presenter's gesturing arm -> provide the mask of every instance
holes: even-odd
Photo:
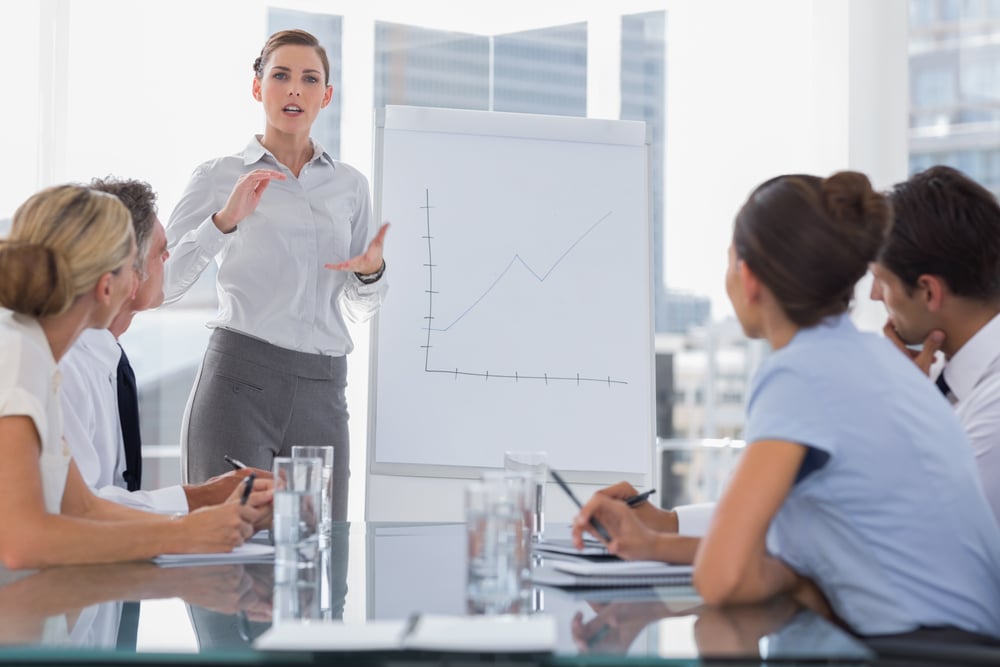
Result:
[[[243,219],[254,212],[272,179],[285,180],[286,176],[277,170],[259,169],[240,175],[224,203],[217,194],[219,190],[213,176],[212,163],[207,163],[196,169],[180,200],[174,209],[166,228],[171,255],[165,267],[164,289],[165,303],[176,302],[195,283],[207,266],[228,242],[227,235],[233,231]]]
[[[360,204],[351,219],[351,231],[350,258],[342,262],[325,264],[325,268],[329,270],[349,272],[339,301],[342,311],[348,319],[356,323],[366,322],[375,313],[383,301],[387,288],[387,283],[382,274],[386,268],[383,256],[384,240],[390,223],[383,223],[370,242],[367,242],[372,218],[372,214],[367,180],[360,174],[355,172],[357,181],[354,200]]]

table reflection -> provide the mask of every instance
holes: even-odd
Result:
[[[261,661],[252,651],[253,640],[284,618],[313,618],[320,622],[359,624],[369,620],[403,620],[413,614],[466,614],[464,525],[458,524],[334,524],[330,546],[322,550],[315,570],[300,573],[308,593],[289,605],[277,588],[274,563],[163,567],[147,562],[117,565],[64,567],[29,573],[4,573],[0,578],[0,643],[7,645],[62,646],[129,652],[128,633],[128,601],[181,600],[200,652],[245,650],[248,661]],[[535,586],[524,613],[547,613],[556,618],[558,631],[556,655],[607,660],[609,656],[688,660],[695,658],[749,659],[758,662],[800,658],[863,662],[870,655],[864,647],[841,630],[783,598],[761,605],[723,609],[706,608],[690,587],[571,590]],[[153,623],[151,606],[144,623]]]

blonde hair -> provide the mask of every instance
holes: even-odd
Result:
[[[77,298],[92,289],[105,273],[120,271],[136,244],[129,211],[116,197],[79,185],[62,185],[48,188],[33,195],[18,208],[13,217],[9,237],[0,241],[0,305],[19,313],[36,317],[58,315],[65,312]]]

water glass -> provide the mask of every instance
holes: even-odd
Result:
[[[332,492],[334,457],[334,448],[330,446],[292,446],[292,458],[320,458],[322,462],[322,508],[320,530],[320,542],[323,547],[330,543],[332,507]]]
[[[481,480],[468,484],[465,493],[465,507],[467,530],[467,600],[469,613],[501,614],[518,611],[526,592],[529,553],[525,547],[525,479],[520,476],[510,476],[500,473],[486,473]]]
[[[316,568],[318,564],[317,554],[319,549],[322,496],[322,460],[318,458],[300,458],[276,457],[273,464],[274,484],[274,506],[273,526],[277,579],[280,566],[287,568]]]
[[[504,471],[509,474],[519,474],[525,476],[527,483],[527,490],[529,498],[528,510],[532,518],[531,533],[530,540],[535,541],[540,540],[544,529],[544,492],[548,473],[547,456],[546,451],[506,451],[504,457]]]
[[[323,580],[321,562],[321,555],[325,550],[315,552],[312,556],[314,560],[313,566],[304,566],[301,557],[293,562],[275,559],[275,578],[272,608],[272,623],[277,625],[285,621],[320,620],[324,618],[322,607],[322,588]]]

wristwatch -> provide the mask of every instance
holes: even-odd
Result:
[[[371,284],[376,282],[382,278],[386,268],[386,264],[384,259],[381,266],[375,273],[369,274],[362,274],[355,272],[355,275],[362,284]]]

